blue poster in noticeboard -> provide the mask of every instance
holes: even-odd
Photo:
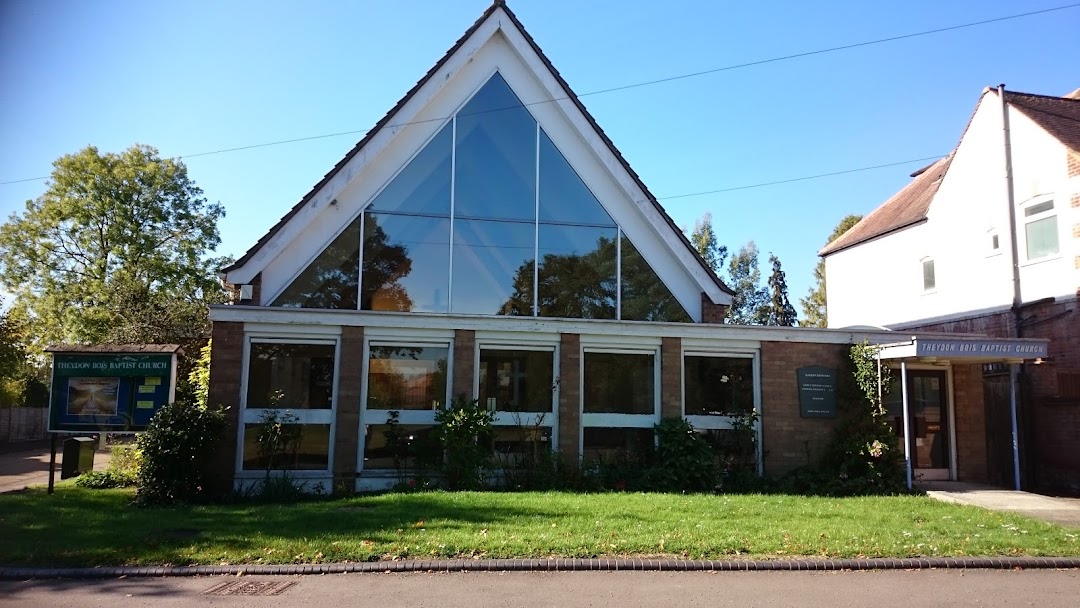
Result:
[[[155,413],[168,402],[175,391],[176,353],[152,353],[54,352],[50,402],[49,430],[55,432],[116,432],[144,430]]]

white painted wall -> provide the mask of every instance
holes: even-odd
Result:
[[[887,326],[915,321],[945,318],[964,313],[1011,306],[1013,298],[1001,107],[996,92],[984,94],[927,215],[927,222],[826,256],[828,314],[830,327],[861,325]],[[1080,273],[1074,265],[1078,239],[1071,238],[1071,226],[1080,219],[1080,211],[1070,208],[1070,194],[1079,191],[1080,178],[1067,179],[1066,148],[1018,110],[1009,108],[1022,299],[1027,302],[1047,297],[1072,296],[1080,282]],[[1024,204],[1043,200],[1053,194],[1058,218],[1060,254],[1029,263],[1024,252]],[[936,289],[923,291],[922,260],[929,257],[935,260]],[[998,234],[999,250],[991,249],[991,234]]]

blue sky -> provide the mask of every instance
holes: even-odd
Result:
[[[185,159],[191,176],[211,200],[225,205],[220,253],[240,255],[308,191],[441,56],[488,6],[487,0],[330,2],[220,1],[157,2],[8,0],[0,1],[0,182],[49,175],[52,160],[90,145],[115,153],[137,142],[155,146],[167,157],[346,131],[351,135]],[[1004,83],[1012,90],[1060,96],[1080,86],[1080,11],[1080,7],[1041,15],[582,98],[586,105],[655,195],[663,198],[947,154],[954,147],[984,86]],[[510,6],[578,94],[687,73],[1070,4],[1069,0],[978,0],[690,2],[511,0]],[[808,291],[818,248],[844,214],[869,212],[907,182],[909,173],[928,162],[779,185],[662,201],[669,212],[686,229],[706,211],[712,212],[720,241],[733,249],[752,238],[759,244],[764,275],[769,251],[780,256],[794,303]],[[0,185],[0,214],[5,218],[44,190],[43,180]]]

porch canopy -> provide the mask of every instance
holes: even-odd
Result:
[[[879,345],[878,358],[879,369],[882,360],[900,362],[907,488],[911,490],[913,473],[910,446],[909,398],[907,384],[907,363],[923,363],[947,366],[953,363],[966,364],[1005,363],[1010,364],[1010,408],[1015,489],[1020,491],[1020,476],[1017,423],[1017,377],[1020,364],[1030,360],[1040,364],[1048,355],[1048,339],[1003,339],[963,337],[951,338],[913,336],[909,341]]]

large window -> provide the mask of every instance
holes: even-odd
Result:
[[[554,347],[538,346],[523,346],[481,345],[478,354],[477,393],[479,402],[495,413],[495,427],[494,447],[497,455],[511,466],[525,458],[535,457],[543,451],[550,451],[554,446],[554,431],[556,427]]]
[[[276,306],[477,314],[690,322],[689,316],[499,73],[495,73],[462,109],[450,120],[369,204],[357,225],[350,226],[273,301]]]
[[[760,459],[755,451],[755,438],[761,429],[753,415],[758,403],[754,354],[695,352],[685,352],[683,358],[683,392],[684,416],[713,448],[715,454],[728,466],[733,459],[751,463]]]
[[[653,427],[659,420],[659,384],[657,360],[659,354],[654,350],[618,349],[586,349],[583,356],[582,393],[582,454],[585,459],[608,459],[620,451],[627,451],[631,457],[653,441]]]
[[[363,433],[363,470],[402,470],[435,464],[442,453],[433,432],[436,411],[448,405],[449,342],[394,342],[370,341],[368,348],[362,417]]]
[[[1034,260],[1059,254],[1058,222],[1053,200],[1046,200],[1033,204],[1027,205],[1024,209],[1024,232],[1026,248],[1026,256],[1028,260]]]
[[[242,467],[244,471],[274,469],[325,472],[329,470],[333,432],[336,377],[336,340],[310,341],[253,338],[248,342],[246,381],[241,429]],[[289,440],[280,453],[268,451],[258,440],[265,424],[274,420],[287,420]]]

